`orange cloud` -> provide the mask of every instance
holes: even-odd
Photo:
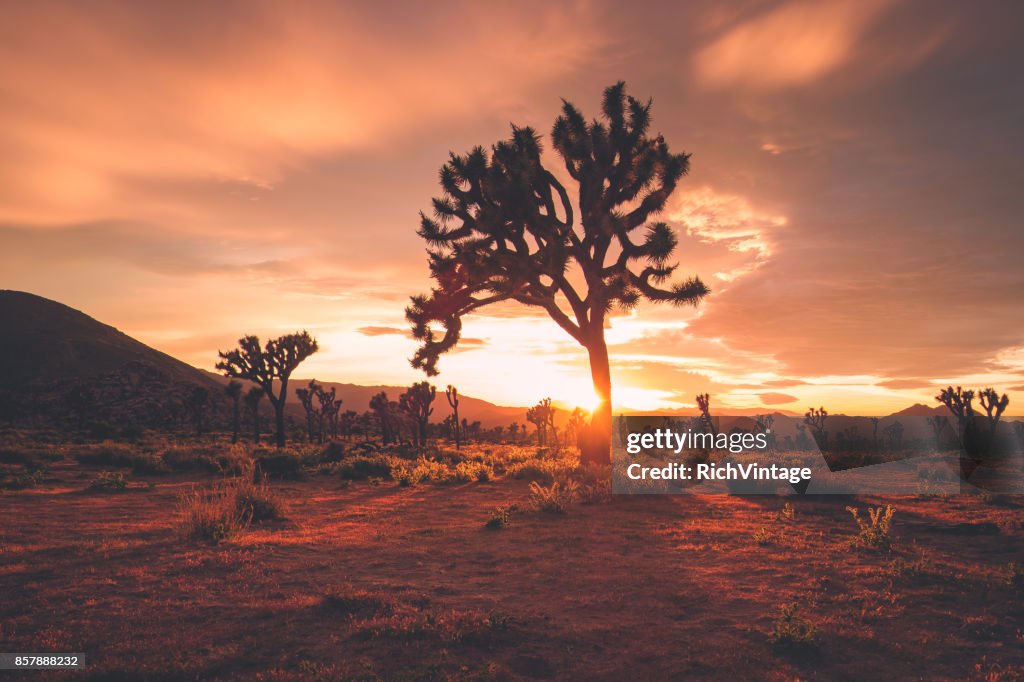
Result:
[[[698,78],[704,83],[718,87],[741,86],[760,89],[801,85],[813,82],[845,65],[852,57],[864,33],[891,4],[891,0],[800,0],[787,3],[729,29],[696,55],[695,66]]]
[[[772,392],[767,392],[765,393],[760,393],[758,396],[762,403],[766,405],[775,405],[795,402],[799,399],[794,396],[782,393]]]

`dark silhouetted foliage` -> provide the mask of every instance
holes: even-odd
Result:
[[[486,150],[480,146],[463,155],[452,154],[439,173],[443,195],[434,199],[431,215],[422,214],[418,233],[429,245],[429,266],[435,285],[430,294],[413,297],[405,313],[421,346],[412,359],[413,366],[435,376],[439,357],[459,342],[463,317],[487,305],[509,300],[543,309],[560,327],[588,350],[593,382],[601,403],[595,411],[583,459],[608,463],[610,456],[611,420],[611,379],[604,330],[608,314],[613,308],[632,309],[642,300],[696,305],[710,290],[695,276],[669,286],[678,266],[670,260],[677,245],[676,232],[664,222],[648,222],[661,211],[689,167],[689,155],[672,153],[662,135],[649,135],[651,104],[626,95],[624,82],[605,89],[600,120],[588,121],[573,104],[565,101],[551,133],[553,145],[578,189],[578,217],[569,192],[543,164],[540,136],[531,128],[512,127],[512,136]],[[445,330],[438,339],[434,324]]]

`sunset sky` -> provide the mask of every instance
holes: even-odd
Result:
[[[648,305],[614,318],[609,329],[616,403],[647,410],[691,406],[696,392],[710,392],[720,409],[760,407],[798,411],[823,403],[832,412],[883,415],[918,401],[933,405],[939,384],[992,385],[1010,393],[1012,414],[1024,409],[1024,169],[1022,3],[839,0],[658,3],[587,2],[447,3],[1,3],[0,8],[0,288],[25,290],[61,301],[196,366],[207,368],[244,332],[267,336],[308,328],[323,349],[297,372],[303,377],[366,384],[406,384],[423,377],[407,363],[415,348],[402,312],[410,296],[430,286],[417,215],[438,192],[436,172],[448,154],[505,137],[511,122],[535,127],[547,136],[564,96],[595,117],[603,87],[624,79],[631,95],[653,98],[654,124],[676,151],[692,152],[691,169],[663,217],[680,231],[680,273],[701,275],[713,292],[697,310]],[[442,358],[436,382],[500,404],[531,404],[545,396],[587,404],[592,396],[585,352],[545,316],[520,307],[504,307],[467,319],[459,351]]]

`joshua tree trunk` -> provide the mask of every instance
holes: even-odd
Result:
[[[592,416],[589,431],[586,438],[581,439],[581,461],[608,465],[610,461],[610,451],[612,427],[611,383],[609,357],[606,343],[600,330],[591,341],[587,344],[594,390],[600,401]]]
[[[270,399],[275,411],[275,431],[276,447],[280,449],[285,447],[286,442],[285,427],[285,407],[288,388],[288,382],[286,378],[281,379],[280,396],[274,396],[272,391],[268,392],[268,396]]]

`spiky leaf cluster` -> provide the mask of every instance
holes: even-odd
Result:
[[[661,211],[689,166],[689,154],[673,154],[661,135],[649,135],[651,104],[626,95],[623,82],[605,89],[601,119],[588,122],[576,107],[567,101],[552,130],[552,143],[570,177],[578,184],[578,216],[566,187],[543,165],[541,139],[532,128],[513,126],[511,137],[494,145],[489,151],[480,146],[463,155],[452,154],[438,176],[444,194],[434,200],[431,214],[422,213],[418,234],[427,242],[430,273],[435,283],[430,295],[414,296],[405,313],[421,346],[412,360],[413,366],[435,376],[438,357],[458,343],[464,316],[484,306],[507,300],[541,308],[584,347],[601,335],[606,314],[615,307],[630,309],[642,300],[696,305],[709,291],[695,276],[669,286],[677,267],[671,260],[678,241],[674,230],[665,223],[648,221]],[[439,339],[434,325],[444,329]]]

